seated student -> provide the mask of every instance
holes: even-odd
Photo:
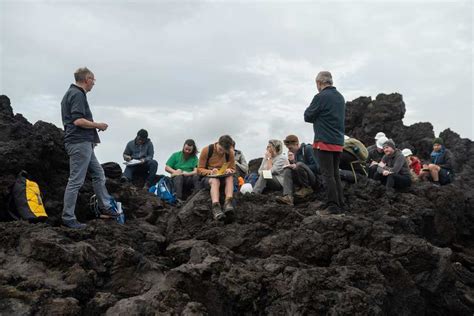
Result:
[[[213,215],[216,220],[222,219],[226,213],[234,209],[232,202],[233,196],[233,175],[235,172],[235,163],[234,152],[232,149],[233,140],[229,135],[224,135],[219,138],[218,142],[209,145],[201,150],[197,171],[200,176],[202,176],[202,184],[206,189],[210,189],[212,204],[212,209]],[[225,201],[223,209],[222,211],[219,200],[220,188],[221,184],[225,186]],[[219,178],[206,177],[210,175],[217,175],[219,171],[225,164],[224,176]]]
[[[182,150],[174,153],[170,156],[166,163],[165,171],[169,172],[171,174],[173,185],[178,201],[182,203],[183,197],[183,190],[185,189],[192,190],[190,189],[198,190],[200,187],[199,175],[197,173],[197,169],[198,159],[196,154],[197,152],[197,148],[194,139],[187,139],[184,143]]]
[[[445,148],[443,139],[438,137],[434,139],[433,144],[433,150],[431,154],[431,163],[423,165],[422,173],[421,171],[420,175],[420,179],[425,180],[427,179],[431,181],[436,185],[443,185],[451,183],[454,175],[453,169],[454,161],[451,151]]]
[[[236,167],[236,176],[239,177],[245,178],[247,176],[248,172],[248,164],[242,151],[240,150],[235,149],[235,141],[233,141],[233,143],[232,147],[234,151],[234,155]]]
[[[148,137],[148,133],[145,129],[140,129],[137,134],[137,137],[133,140],[129,141],[123,153],[124,160],[128,162],[133,159],[142,161],[140,162],[142,163],[130,166],[126,166],[122,179],[124,181],[132,181],[134,178],[134,173],[140,169],[144,169],[145,173],[144,173],[146,182],[143,189],[147,189],[154,184],[153,183],[158,166],[157,160],[153,160],[154,152],[154,148],[152,142]]]
[[[369,167],[368,168],[368,177],[372,179],[373,179],[377,172],[378,164],[380,162],[384,155],[383,145],[388,139],[387,137],[383,136],[378,139],[377,139],[375,144],[370,146],[367,148],[368,152],[367,163]]]
[[[259,177],[254,187],[253,192],[256,193],[262,193],[266,187],[275,190],[281,190],[283,183],[283,176],[284,166],[288,164],[288,159],[282,154],[283,148],[283,143],[279,140],[273,139],[269,140],[264,157],[258,171]],[[267,170],[271,171],[272,178],[266,179],[263,174],[263,170]]]
[[[414,156],[411,150],[407,148],[406,148],[402,150],[402,153],[406,159],[408,165],[410,169],[411,177],[413,181],[417,181],[419,175],[421,171],[421,162],[418,157]]]
[[[313,188],[316,184],[316,176],[319,172],[319,165],[316,160],[313,149],[311,144],[300,144],[297,136],[293,135],[288,135],[283,142],[288,149],[288,155],[289,165],[284,166],[283,177],[283,196],[276,199],[278,203],[293,205],[293,194],[295,186],[299,187],[299,190],[295,192],[295,195],[303,198],[313,193]]]
[[[392,191],[395,189],[400,189],[409,187],[411,184],[411,178],[409,168],[404,156],[399,149],[397,149],[393,140],[387,140],[383,145],[383,150],[385,154],[382,159],[378,164],[378,169],[374,179],[382,181],[380,182],[385,185],[388,191]]]
[[[340,172],[341,179],[352,183],[356,182],[359,177],[363,176],[367,176],[366,165],[366,161],[368,157],[368,151],[364,144],[357,139],[344,135],[344,144],[343,151],[341,156],[340,165]]]

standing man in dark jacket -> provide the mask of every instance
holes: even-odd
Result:
[[[313,193],[313,189],[317,182],[317,175],[319,172],[319,165],[314,155],[312,145],[304,143],[300,144],[297,135],[288,135],[283,142],[288,149],[288,159],[290,163],[284,167],[283,178],[283,196],[277,198],[277,202],[282,204],[293,205],[293,197],[294,187],[298,186],[299,190],[295,192],[296,196],[303,198]]]
[[[411,176],[409,167],[404,156],[400,150],[396,148],[395,143],[390,139],[383,144],[383,148],[385,155],[379,163],[377,172],[375,176],[375,180],[380,180],[382,184],[385,184],[388,193],[390,193],[395,189],[400,189],[409,187],[411,184]]]
[[[420,177],[423,180],[428,178],[430,180],[436,185],[443,185],[451,183],[452,179],[454,175],[453,170],[454,160],[451,151],[445,148],[443,139],[439,137],[433,140],[433,150],[431,154],[431,159],[429,164],[424,164]]]
[[[128,142],[124,151],[123,157],[126,162],[130,162],[132,159],[140,161],[140,163],[126,166],[123,177],[127,181],[132,181],[134,173],[139,169],[146,169],[144,189],[147,189],[154,184],[153,182],[157,171],[158,165],[157,161],[153,159],[154,153],[154,148],[152,143],[148,136],[148,132],[140,128],[135,139]]]
[[[344,142],[345,101],[343,96],[339,93],[333,85],[333,81],[331,73],[327,71],[321,71],[316,78],[316,85],[319,93],[315,95],[311,103],[304,113],[304,120],[309,123],[313,123],[314,137],[313,147],[319,160],[322,176],[327,187],[327,211],[334,214],[342,212],[344,204],[342,187],[339,172],[339,164]]]
[[[93,188],[98,200],[99,206],[103,214],[112,217],[118,216],[112,209],[111,198],[105,186],[106,179],[103,170],[94,153],[94,148],[100,141],[97,131],[105,131],[109,126],[105,123],[94,122],[93,117],[87,99],[86,93],[90,92],[95,84],[95,79],[94,75],[87,67],[79,68],[74,74],[76,83],[71,85],[61,101],[61,108],[62,120],[65,132],[64,140],[66,151],[69,156],[70,169],[70,173],[64,196],[64,204],[62,218],[64,225],[73,228],[85,228],[86,225],[78,222],[75,215],[75,207],[79,190],[83,185],[88,169],[91,175],[93,184]]]

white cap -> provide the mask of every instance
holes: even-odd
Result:
[[[402,153],[405,157],[413,155],[412,151],[410,149],[406,148],[402,150]]]
[[[382,149],[383,147],[383,145],[387,140],[388,142],[388,138],[384,136],[381,137],[376,140],[376,144],[377,148]]]
[[[250,183],[246,183],[242,185],[240,191],[242,194],[251,193],[253,192],[253,189],[251,184]]]
[[[378,132],[374,138],[376,140],[380,139],[382,137],[386,137],[385,133],[381,132]]]

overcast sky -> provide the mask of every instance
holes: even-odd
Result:
[[[109,129],[101,135],[102,143],[96,151],[100,161],[120,161],[124,147],[140,128],[147,129],[154,144],[160,173],[170,153],[181,149],[185,138],[194,138],[201,149],[223,134],[230,134],[248,158],[262,156],[269,138],[283,139],[287,134],[296,134],[305,142],[313,141],[312,125],[303,122],[303,113],[316,92],[314,77],[320,69],[332,71],[336,88],[350,101],[360,96],[375,96],[380,93],[398,92],[403,95],[407,110],[405,125],[427,120],[433,124],[437,133],[449,127],[464,137],[474,139],[473,88],[473,5],[471,1],[390,1],[367,1],[356,3],[349,1],[317,1],[213,2],[107,1],[0,1],[0,93],[10,97],[15,112],[21,113],[33,123],[38,120],[49,121],[61,127],[60,102],[73,79],[73,71],[81,66],[88,66],[95,74],[97,81],[88,98],[95,120],[109,123]]]

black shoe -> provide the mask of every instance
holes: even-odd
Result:
[[[79,222],[75,219],[71,219],[73,220],[63,220],[63,225],[70,228],[75,229],[83,229],[87,227],[87,225]]]
[[[127,183],[129,181],[127,177],[123,176],[120,178],[120,182],[123,183]]]

